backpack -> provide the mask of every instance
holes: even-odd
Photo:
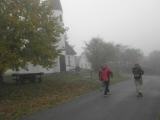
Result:
[[[143,73],[141,69],[139,68],[135,68],[137,67],[133,68],[133,72],[135,80],[136,79],[140,79]]]
[[[141,78],[141,74],[137,73],[135,74],[134,75],[135,80],[136,79],[140,79]]]

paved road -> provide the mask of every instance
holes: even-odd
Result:
[[[112,95],[105,97],[103,97],[102,92],[98,91],[88,94],[76,99],[73,101],[69,103],[61,105],[55,108],[42,111],[31,116],[23,119],[21,120],[158,120],[157,117],[160,112],[160,77],[146,76],[144,78],[144,97],[141,99],[136,98],[135,92],[135,88],[132,80],[127,81],[119,83],[115,85],[111,86]]]

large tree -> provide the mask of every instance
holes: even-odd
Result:
[[[142,51],[140,49],[130,48],[127,47],[122,51],[120,57],[121,55],[120,62],[121,60],[120,64],[121,62],[120,66],[121,70],[124,70],[126,72],[130,72],[132,67],[133,67],[133,65],[137,63],[141,63],[144,57]]]
[[[113,61],[115,58],[115,49],[113,44],[112,43],[108,43],[104,42],[101,38],[94,38],[87,44],[86,45],[86,50],[85,48],[86,54],[86,55],[92,66],[92,67],[95,71],[99,70],[100,66],[104,65],[105,64],[110,61]]]
[[[34,0],[1,0],[0,3],[0,77],[6,70],[11,69],[16,70],[20,68],[24,68],[28,63],[30,63],[34,65],[41,65],[44,67],[51,67],[54,63],[54,59],[58,56],[59,52],[59,50],[57,50],[57,43],[59,40],[60,34],[64,32],[63,26],[60,25],[58,19],[53,16],[53,10],[52,6],[47,4],[48,1]]]
[[[102,65],[106,64],[106,63],[111,65],[114,70],[122,69],[127,70],[131,68],[131,65],[135,64],[133,63],[138,63],[142,60],[143,56],[143,54],[141,50],[139,49],[130,48],[126,46],[120,44],[116,45],[112,44],[114,43],[109,43],[105,42],[100,38],[93,38],[87,45],[86,43],[86,47],[85,51],[88,59],[91,64],[93,69],[97,71],[100,67]]]

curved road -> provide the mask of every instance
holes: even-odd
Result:
[[[55,108],[42,111],[28,117],[26,117],[20,120],[158,120],[158,116],[160,113],[160,77],[154,76],[144,76],[144,84],[143,89],[144,97],[142,98],[137,98],[135,92],[135,88],[133,80],[130,80],[116,84],[116,85],[111,86],[112,95],[105,97],[103,96],[101,91],[97,91],[80,97],[69,103],[61,105]]]

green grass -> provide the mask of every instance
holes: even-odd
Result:
[[[158,119],[159,120],[160,120],[160,113]]]
[[[56,105],[61,104],[70,100],[71,100],[76,97],[96,89],[100,86],[97,75],[89,72],[82,72],[80,73],[69,73],[53,74],[44,76],[43,81],[42,83],[38,83],[30,84],[32,83],[27,83],[23,85],[9,84],[0,85],[0,120],[15,120],[21,117],[42,109],[53,107]],[[123,77],[117,74],[112,81],[112,83],[115,83],[119,81],[124,79]]]

